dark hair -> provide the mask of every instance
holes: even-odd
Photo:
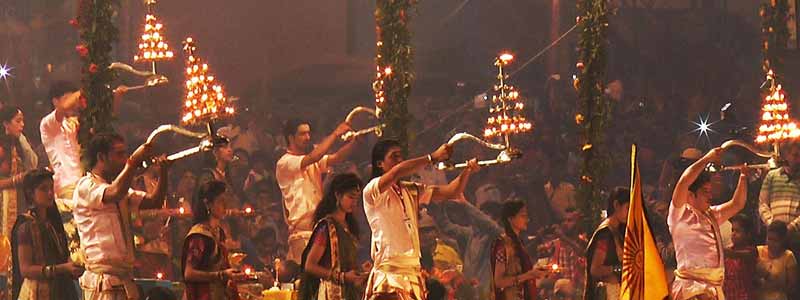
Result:
[[[25,174],[23,178],[23,194],[26,201],[33,208],[35,204],[33,197],[33,190],[43,183],[48,180],[52,180],[53,173],[45,169],[34,169]],[[15,300],[22,283],[22,275],[19,269],[19,257],[16,249],[18,244],[17,233],[19,227],[23,222],[24,218],[18,218],[13,227],[11,237],[12,248],[13,278],[13,283],[12,292],[15,296]],[[60,214],[56,206],[53,205],[46,210],[46,217],[47,221],[55,231],[57,241],[62,246],[67,247],[67,236],[65,232]],[[32,208],[33,213],[38,211]]]
[[[0,121],[5,122],[10,122],[17,114],[22,112],[22,111],[19,107],[15,106],[3,106],[0,110]]]
[[[283,130],[283,135],[286,141],[288,147],[289,141],[289,137],[293,136],[297,133],[298,127],[304,124],[308,124],[310,127],[310,122],[303,120],[295,118],[291,118],[285,122]]]
[[[89,160],[88,165],[89,169],[94,168],[98,161],[96,157],[100,154],[109,154],[114,143],[124,143],[124,139],[121,135],[114,133],[101,133],[92,137],[87,147],[87,156]]]
[[[338,206],[338,202],[336,194],[343,194],[363,187],[363,183],[357,175],[352,173],[344,173],[335,175],[329,184],[323,197],[316,209],[314,215],[314,221],[315,223],[324,218],[331,213],[337,210]],[[346,215],[346,220],[348,228],[356,237],[360,234],[357,221],[356,221],[351,212]]]
[[[480,210],[494,219],[499,219],[501,215],[502,208],[502,204],[499,201],[495,200],[490,200],[485,202],[480,206]]]
[[[693,193],[696,193],[698,189],[704,185],[705,184],[711,181],[712,175],[710,172],[704,170],[699,174],[697,178],[689,187],[689,191]]]
[[[783,241],[787,237],[788,231],[787,225],[785,222],[781,221],[774,221],[767,227],[767,232],[770,233],[777,234]]]
[[[753,235],[754,229],[753,223],[750,219],[745,216],[741,215],[736,215],[730,219],[731,224],[738,224],[742,229],[746,235],[747,243],[752,244]]]
[[[193,224],[197,224],[208,221],[210,218],[209,206],[219,196],[226,192],[227,188],[226,184],[223,181],[212,180],[203,184],[199,187],[194,200],[192,204]]]
[[[630,202],[630,190],[628,187],[618,186],[613,189],[609,195],[607,202],[607,213],[610,217],[615,212],[614,206],[615,202],[617,206],[623,205]]]
[[[527,253],[524,246],[518,236],[514,231],[509,220],[521,212],[526,207],[524,202],[515,200],[511,200],[504,203],[502,208],[501,223],[505,233],[511,240],[516,253],[522,256],[522,260],[521,263],[523,272],[532,269],[532,263],[530,259],[527,255],[522,255]]]
[[[371,156],[372,174],[372,178],[382,176],[385,170],[378,166],[380,162],[382,162],[388,153],[391,148],[398,147],[402,147],[399,141],[390,139],[378,141],[373,147]]]
[[[17,154],[21,156],[25,154],[24,153],[21,148],[21,145],[18,137],[8,135],[2,127],[0,127],[0,145],[8,151],[5,153],[11,153],[10,150],[12,147],[17,149]],[[3,106],[0,110],[0,121],[5,122],[10,122],[17,114],[22,112],[20,108],[15,106]],[[7,158],[11,159],[10,158],[10,154],[8,154]]]
[[[515,239],[518,239],[512,228],[509,220],[518,214],[526,206],[522,201],[512,200],[504,203],[503,205],[501,219],[501,224],[505,230],[506,234]]]
[[[55,81],[50,87],[48,94],[48,100],[51,100],[55,98],[59,98],[68,93],[71,93],[79,90],[79,87],[75,83],[68,81]]]
[[[215,154],[216,154],[215,150],[219,149],[219,148],[228,146],[230,145],[230,141],[228,138],[216,135],[212,139],[212,145],[213,143],[212,151],[208,151],[208,152],[204,157],[203,162],[207,167],[211,168],[215,168],[217,164],[217,160]]]

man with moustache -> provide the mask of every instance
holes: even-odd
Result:
[[[344,161],[353,150],[354,139],[343,146],[334,154],[327,154],[334,144],[342,135],[351,130],[350,125],[346,123],[340,123],[333,132],[324,138],[320,144],[313,148],[311,141],[311,128],[309,122],[297,119],[291,119],[286,122],[283,133],[288,146],[285,154],[278,160],[276,168],[276,178],[283,197],[284,207],[289,234],[287,260],[293,261],[299,264],[304,250],[311,236],[313,227],[313,214],[322,197],[322,175],[328,172],[329,166]]]

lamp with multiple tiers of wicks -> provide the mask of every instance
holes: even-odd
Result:
[[[157,0],[144,0],[147,7],[147,11],[145,18],[144,29],[138,47],[137,53],[134,57],[134,62],[151,62],[152,73],[156,74],[156,61],[171,60],[175,55],[170,49],[162,31],[164,25],[159,22],[154,12],[154,7]]]

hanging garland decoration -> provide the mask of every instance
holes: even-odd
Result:
[[[611,118],[611,101],[605,94],[606,62],[608,18],[607,4],[605,0],[579,0],[577,5],[581,15],[577,19],[581,31],[579,45],[579,60],[576,66],[578,74],[574,82],[579,98],[580,110],[575,117],[575,121],[582,133],[581,150],[583,161],[580,172],[580,179],[578,207],[583,216],[585,230],[590,230],[596,226],[600,219],[600,212],[603,208],[601,191],[604,183],[604,177],[610,164],[610,157],[604,144],[606,128]]]
[[[414,76],[412,68],[414,52],[411,42],[411,34],[408,24],[410,17],[409,11],[416,4],[417,0],[377,0],[375,13],[377,42],[376,65],[376,76],[373,83],[376,105],[380,111],[381,123],[386,124],[383,134],[387,137],[400,141],[404,149],[407,149],[409,136],[407,125],[410,119],[408,108],[408,101]]]
[[[762,70],[765,75],[771,70],[778,74],[782,74],[782,60],[780,56],[787,48],[789,37],[789,32],[787,24],[789,20],[788,8],[788,0],[770,0],[760,6],[759,14],[762,18],[762,51],[763,57]]]
[[[113,132],[113,94],[110,86],[117,76],[115,71],[108,68],[111,63],[111,57],[112,45],[118,41],[118,29],[112,21],[116,14],[114,7],[115,0],[79,0],[77,19],[69,22],[77,27],[80,35],[80,44],[76,46],[76,50],[81,58],[82,64],[82,77],[81,82],[82,100],[82,108],[79,119],[80,125],[78,139],[80,144],[86,145],[94,134],[104,132]]]

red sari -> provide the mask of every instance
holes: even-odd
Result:
[[[201,223],[193,226],[187,235],[183,248],[182,269],[185,273],[186,266],[192,266],[194,269],[207,272],[215,272],[224,270],[230,267],[228,259],[228,252],[223,243],[225,239],[224,231],[220,228],[212,228],[207,224]],[[233,282],[224,283],[219,281],[207,282],[194,282],[185,280],[185,286],[184,299],[199,300],[239,300],[238,293]]]

